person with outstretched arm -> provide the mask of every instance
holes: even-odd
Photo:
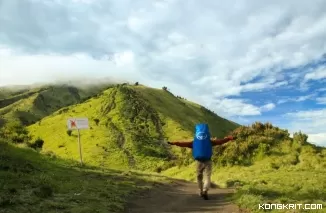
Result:
[[[191,148],[194,159],[197,161],[196,171],[197,169],[197,181],[199,189],[200,195],[202,197],[206,200],[208,200],[208,192],[211,183],[212,163],[211,159],[213,150],[212,151],[213,146],[221,145],[237,138],[230,136],[226,137],[223,139],[211,139],[208,124],[196,124],[195,129],[195,133],[194,140],[190,141],[175,141],[173,142],[169,141],[168,144],[177,146],[182,147]],[[202,182],[204,178],[204,183]]]

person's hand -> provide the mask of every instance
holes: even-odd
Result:
[[[236,140],[236,137],[232,136],[228,136],[226,137],[225,138],[225,139],[234,140]]]

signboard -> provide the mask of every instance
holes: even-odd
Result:
[[[69,118],[67,122],[67,125],[69,130],[82,129],[89,129],[89,123],[87,118]]]
[[[82,166],[83,164],[82,151],[80,137],[80,129],[89,129],[89,125],[88,118],[69,118],[67,121],[67,126],[69,130],[77,130],[78,134],[78,142],[79,146],[80,162]]]

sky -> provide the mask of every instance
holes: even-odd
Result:
[[[288,129],[290,133],[301,131],[309,135],[308,141],[326,147],[326,0],[299,1],[289,0],[285,1],[277,0],[272,1],[250,0],[225,1],[215,0],[200,1],[194,0],[183,1],[179,0],[34,0],[0,0],[0,86],[51,82],[59,80],[80,79],[111,78],[140,83],[148,86],[160,88],[165,85],[175,94],[196,102],[209,108],[221,116],[244,125],[257,121],[270,122],[279,127]]]

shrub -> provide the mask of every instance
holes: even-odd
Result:
[[[73,135],[72,134],[72,130],[67,130],[68,137],[69,136]]]
[[[32,148],[36,150],[37,149],[42,149],[44,142],[45,141],[40,138],[37,139],[33,142],[35,143],[30,144],[29,142],[27,145]]]
[[[53,196],[53,190],[50,186],[44,185],[39,186],[36,190],[35,188],[33,191],[33,194],[38,197],[41,198],[48,198]]]
[[[14,143],[24,143],[29,141],[30,140],[30,136],[28,134],[28,130],[22,125],[19,122],[15,121],[13,122],[7,123],[4,127],[0,129],[0,137],[4,138],[5,139]]]
[[[307,143],[308,136],[300,131],[299,132],[295,132],[293,135],[293,139],[294,141],[295,142],[299,144],[303,145]]]
[[[94,122],[96,123],[97,126],[99,124],[100,120],[96,118],[95,120],[94,118]]]

